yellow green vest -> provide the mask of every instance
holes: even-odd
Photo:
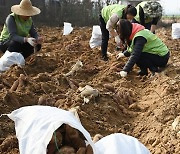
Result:
[[[134,17],[136,21],[138,21],[140,24],[140,20],[139,9],[140,5],[143,9],[144,5],[148,2],[146,1],[144,1],[140,3],[136,6],[137,13],[138,14]],[[149,17],[148,17],[144,15],[145,21],[145,23],[148,23],[152,21],[154,19]]]
[[[123,11],[126,6],[124,5],[116,4],[112,4],[114,5],[109,5],[103,8],[101,12],[101,14],[106,24],[107,22],[114,13],[116,13],[120,19],[121,17],[122,19],[122,13]]]
[[[166,55],[168,53],[168,49],[166,45],[154,34],[149,31],[150,30],[145,29],[143,30],[142,30],[136,33],[132,40],[130,47],[129,46],[128,51],[131,53],[133,51],[134,41],[136,37],[140,36],[144,37],[147,41],[146,44],[145,44],[142,52],[145,52],[157,55],[162,56]]]
[[[31,28],[32,24],[32,18],[27,19],[29,20],[24,21],[23,19],[19,18],[19,16],[13,13],[10,14],[12,17],[13,15],[15,20],[17,32],[18,35],[23,37],[27,37]],[[8,33],[8,29],[5,23],[4,26],[0,36],[0,41],[4,41],[8,39],[9,39],[10,35],[9,31]]]

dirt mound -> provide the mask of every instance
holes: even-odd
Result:
[[[79,106],[79,115],[83,125],[90,133],[93,137],[97,132],[105,136],[112,133],[119,132],[134,136],[149,148],[151,152],[155,154],[170,153],[179,153],[180,149],[180,135],[174,131],[171,125],[176,117],[180,115],[180,93],[179,89],[180,83],[180,56],[179,51],[180,45],[179,40],[172,40],[170,35],[171,33],[170,29],[158,29],[157,33],[160,37],[168,46],[171,52],[171,56],[168,67],[162,72],[154,76],[142,77],[136,76],[138,69],[136,68],[129,74],[127,78],[121,78],[117,72],[121,70],[124,65],[126,58],[117,61],[114,41],[110,40],[109,51],[112,54],[109,61],[105,62],[100,59],[100,49],[90,49],[89,44],[92,29],[87,27],[81,28],[75,28],[72,34],[66,36],[62,36],[62,28],[51,28],[43,27],[38,30],[45,38],[43,47],[41,52],[37,53],[34,59],[28,60],[26,66],[22,68],[13,65],[10,70],[0,75],[0,114],[9,113],[13,110],[23,106],[39,104],[59,107],[63,109],[68,109],[72,107]],[[8,154],[12,153],[14,154],[18,153],[18,147],[17,142],[14,136],[15,134],[13,122],[6,117],[1,117],[0,126],[0,153]],[[91,99],[89,103],[85,103],[78,88],[88,85],[99,91],[98,97]],[[83,66],[68,77],[63,75],[68,73],[78,60],[82,62]],[[12,85],[17,80],[16,87],[12,90]],[[26,78],[21,81],[20,77],[23,74]],[[13,141],[10,145],[9,138]],[[10,146],[6,148],[8,141]]]

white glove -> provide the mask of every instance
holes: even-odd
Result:
[[[115,41],[117,45],[118,44],[119,46],[120,42],[120,39],[118,35],[115,37]]]
[[[122,77],[126,77],[127,76],[127,72],[123,71],[120,71],[120,76]]]
[[[118,59],[123,58],[121,57],[125,57],[124,53],[120,52],[122,53],[120,53],[115,57]]]
[[[36,44],[36,39],[31,37],[26,39],[28,40],[27,41],[31,46],[35,47],[37,43]]]

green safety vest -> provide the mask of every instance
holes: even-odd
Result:
[[[15,22],[16,23],[17,35],[24,37],[27,37],[29,34],[29,32],[32,26],[32,18],[27,19],[29,20],[24,21],[23,19],[19,18],[19,16],[13,13],[12,13],[9,15],[14,16]],[[10,35],[10,33],[9,32],[6,24],[4,24],[4,26],[0,36],[0,41],[4,41],[9,39]]]
[[[142,10],[144,6],[147,2],[148,1],[144,1],[140,3],[136,6],[137,14],[134,18],[136,18],[134,19],[140,23],[140,17],[139,12],[140,14],[139,9],[141,5],[142,8]],[[147,16],[144,16],[145,20],[145,23],[148,23],[152,21],[154,19]]]
[[[145,44],[142,52],[145,52],[157,55],[162,56],[166,55],[168,53],[168,49],[166,45],[154,34],[149,31],[150,30],[145,29],[143,30],[142,30],[136,33],[132,40],[130,47],[129,46],[128,51],[131,53],[133,51],[134,41],[136,37],[140,36],[144,37],[147,41],[146,44]]]
[[[123,13],[122,15],[124,8],[127,6],[118,4],[112,4],[114,5],[109,5],[103,8],[101,12],[101,14],[106,24],[107,22],[114,13],[116,13],[120,19],[121,18],[122,18]]]

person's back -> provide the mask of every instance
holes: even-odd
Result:
[[[152,31],[153,32],[155,31],[156,27],[156,26],[162,15],[162,7],[159,2],[153,1],[144,1],[140,3],[136,6],[137,14],[134,19],[135,19],[134,22],[137,22],[144,26],[148,29]]]
[[[143,29],[145,30],[142,30],[136,33],[133,39],[132,40],[130,48],[133,46],[134,42],[134,40],[138,37],[144,37],[147,41],[144,46],[142,52],[145,52],[158,55],[161,56],[163,56],[167,54],[168,53],[168,49],[166,45],[163,43],[159,37],[148,30],[147,29]]]
[[[107,22],[114,13],[116,13],[120,19],[122,17],[124,8],[127,7],[125,5],[115,4],[111,5],[109,5],[103,8],[101,12],[103,18],[104,18],[106,24]]]

